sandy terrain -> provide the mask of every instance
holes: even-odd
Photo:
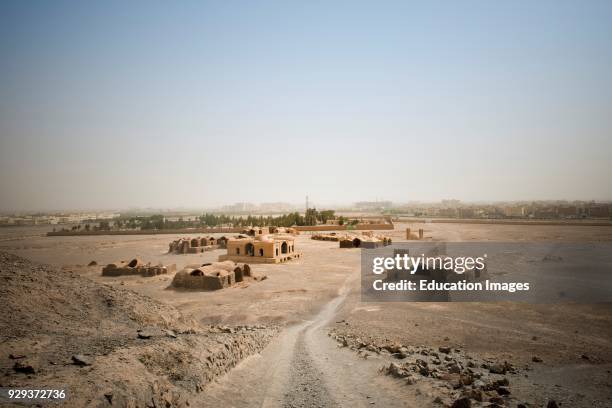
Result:
[[[553,400],[564,406],[612,407],[612,305],[534,305],[510,303],[361,303],[359,292],[359,249],[338,249],[336,243],[310,240],[308,234],[297,236],[296,249],[305,253],[301,260],[279,265],[254,265],[254,271],[269,276],[262,282],[254,282],[245,287],[213,292],[179,292],[167,289],[172,276],[107,278],[100,276],[101,265],[113,261],[138,257],[146,261],[177,264],[179,269],[186,264],[216,260],[221,250],[192,255],[166,255],[168,242],[179,237],[170,235],[140,236],[44,237],[42,228],[0,229],[0,249],[39,262],[47,263],[113,287],[130,289],[171,306],[201,324],[277,324],[285,328],[262,353],[246,359],[227,375],[218,378],[200,394],[199,406],[441,406],[459,398],[466,388],[454,389],[448,381],[420,378],[413,384],[379,373],[381,367],[397,360],[384,350],[384,345],[399,344],[408,347],[424,346],[415,353],[447,346],[461,351],[452,357],[462,364],[469,360],[497,363],[508,362],[516,371],[505,374],[511,394],[499,400],[495,390],[485,392],[485,402],[493,397],[493,404],[541,406]],[[449,224],[398,224],[391,234],[396,242],[403,240],[406,227],[424,228],[426,239],[440,241],[522,241],[587,242],[612,241],[612,227]],[[355,339],[372,346],[366,359],[353,343]],[[485,381],[500,379],[485,369],[478,369]],[[245,385],[238,390],[231,385],[237,382]],[[85,267],[93,259],[99,266]],[[342,348],[342,339],[347,339],[347,346]]]
[[[187,406],[210,381],[226,372],[246,357],[263,349],[276,332],[276,328],[259,326],[237,327],[201,326],[182,315],[173,307],[132,291],[102,285],[67,271],[35,264],[11,254],[0,252],[0,296],[3,312],[0,316],[0,387],[15,388],[64,390],[68,397],[64,405],[74,407],[125,406]],[[13,400],[5,399],[0,397],[0,406],[22,406]]]

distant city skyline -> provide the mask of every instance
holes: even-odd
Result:
[[[209,212],[224,213],[228,214],[241,212],[257,214],[268,211],[276,213],[287,213],[295,211],[304,212],[306,205],[297,203],[260,203],[241,202],[221,205],[216,207],[138,207],[116,208],[93,208],[87,209],[83,208],[39,210],[0,210],[0,215],[5,216],[21,214],[84,214],[89,213],[108,214],[113,213],[118,214],[139,213],[178,214],[182,213],[194,215]],[[402,202],[380,201],[378,208],[394,209],[424,207],[435,208],[450,208],[488,206],[514,206],[518,207],[525,206],[566,206],[587,207],[592,205],[599,206],[612,206],[612,200],[537,200],[515,201],[466,201],[451,199],[444,199],[437,201],[408,201]],[[313,202],[309,207],[321,210],[331,209],[336,210],[358,210],[362,204],[361,208],[374,208],[377,202],[364,201],[352,203],[341,203],[322,205]],[[282,207],[273,208],[270,204],[282,204]],[[244,208],[237,208],[244,204]]]
[[[451,197],[465,201],[612,200],[612,1],[424,2],[229,2],[184,1],[179,3],[123,2],[60,2],[36,3],[3,1],[0,10],[0,211],[25,211],[148,208],[211,208],[234,202],[303,202],[306,194],[321,207],[376,199],[430,202]]]

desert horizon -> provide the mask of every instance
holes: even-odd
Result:
[[[62,0],[36,3],[4,0],[0,8],[0,407],[135,408],[377,408],[612,408],[612,2],[600,0],[415,2],[394,0],[305,2],[184,0],[176,2]]]

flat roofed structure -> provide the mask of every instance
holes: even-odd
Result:
[[[241,238],[235,238],[227,240],[227,254],[219,256],[219,261],[230,260],[237,262],[254,263],[280,263],[301,257],[303,253],[295,251],[295,242],[292,237],[284,236],[269,236]]]

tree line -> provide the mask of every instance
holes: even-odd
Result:
[[[113,220],[112,225],[107,222],[101,222],[97,229],[102,230],[138,229],[147,230],[178,229],[200,227],[224,227],[273,226],[283,227],[302,226],[311,226],[326,223],[330,220],[335,220],[339,225],[343,225],[349,221],[343,216],[336,217],[334,210],[326,210],[318,211],[312,207],[303,215],[297,212],[290,213],[277,216],[231,216],[220,214],[205,213],[193,220],[186,220],[181,217],[177,220],[170,220],[162,215],[120,217]],[[352,223],[358,222],[354,219]]]

